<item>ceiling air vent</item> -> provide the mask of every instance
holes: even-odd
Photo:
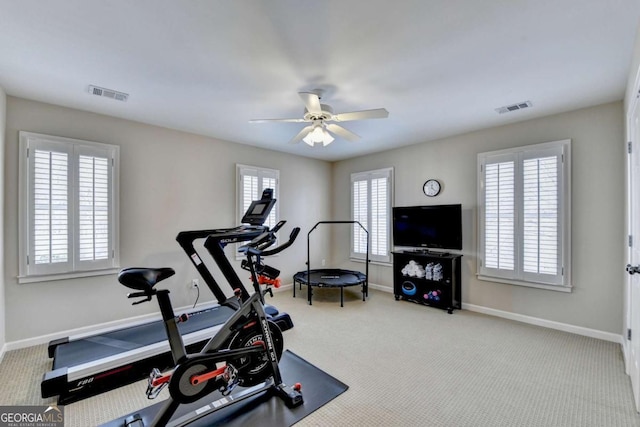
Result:
[[[523,102],[511,105],[505,106],[495,109],[495,111],[501,114],[514,111],[519,110],[526,108],[532,107],[532,103],[530,101],[526,101],[524,102]]]
[[[89,93],[93,95],[110,98],[110,99],[114,99],[120,101],[126,102],[129,95],[125,93],[109,89],[99,87],[91,85],[89,85]]]

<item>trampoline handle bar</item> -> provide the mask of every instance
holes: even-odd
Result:
[[[269,256],[274,255],[282,251],[292,245],[296,239],[300,231],[300,227],[295,227],[292,231],[287,242],[271,250],[262,252],[261,255],[264,256]]]

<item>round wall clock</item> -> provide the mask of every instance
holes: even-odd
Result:
[[[441,186],[438,180],[434,179],[429,179],[424,183],[423,187],[423,191],[426,196],[433,197],[439,194],[441,190]]]

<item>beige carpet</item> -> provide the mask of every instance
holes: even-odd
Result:
[[[396,302],[391,294],[372,291],[368,302],[362,302],[354,289],[345,293],[345,307],[340,308],[338,290],[316,290],[313,306],[308,306],[304,294],[293,299],[290,292],[279,292],[270,302],[292,315],[296,327],[284,334],[286,347],[350,386],[348,391],[297,424],[301,426],[546,426],[640,426],[640,417],[634,409],[630,381],[625,374],[620,345],[465,311],[456,311],[452,316],[440,310],[405,302]],[[39,382],[50,363],[46,356],[46,345],[7,353],[0,367],[0,404],[43,404],[53,402],[39,398]],[[147,401],[144,395],[144,383],[140,382],[65,407],[66,425],[84,427],[96,425],[157,401]]]

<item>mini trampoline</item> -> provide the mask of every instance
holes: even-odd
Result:
[[[301,289],[303,284],[307,286],[307,296],[309,305],[312,305],[313,287],[328,288],[340,288],[340,304],[343,308],[344,300],[344,288],[352,286],[361,286],[362,300],[365,301],[368,294],[368,267],[369,261],[368,254],[369,250],[368,237],[368,231],[357,221],[322,221],[317,223],[309,232],[307,238],[307,270],[296,273],[293,277],[293,296],[296,297],[296,283]],[[309,237],[319,224],[358,224],[366,234],[366,273],[351,270],[326,268],[320,269],[310,269],[310,242]]]

